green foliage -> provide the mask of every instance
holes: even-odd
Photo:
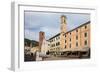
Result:
[[[24,38],[24,45],[29,47],[29,46],[33,45],[31,46],[34,47],[39,46],[39,42],[34,40],[29,40],[31,39]]]

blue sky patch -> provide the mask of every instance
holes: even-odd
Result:
[[[48,39],[53,36],[60,32],[60,27],[61,21],[60,19],[61,15],[65,15],[67,18],[67,29],[68,31],[75,28],[76,27],[86,22],[90,21],[90,14],[86,14],[72,13],[58,13],[44,12],[39,12],[29,11],[25,11],[24,13],[25,17],[24,15],[24,21],[25,23],[24,24],[25,38],[28,38],[29,39],[38,41],[39,39],[39,31],[41,31],[45,32],[45,36],[47,40]]]

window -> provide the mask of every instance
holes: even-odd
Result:
[[[66,39],[65,42],[66,44]]]
[[[52,41],[53,43],[53,38]]]
[[[85,26],[85,30],[87,27],[88,26]]]
[[[54,40],[55,42],[55,37]]]
[[[55,48],[55,43],[54,46]]]
[[[71,42],[71,37],[70,40]]]
[[[76,47],[78,47],[78,42],[76,42]]]
[[[59,43],[56,43],[56,47],[58,44]]]
[[[78,32],[78,29],[75,31]]]
[[[52,43],[52,48],[54,46]]]
[[[84,33],[84,37],[87,37],[87,33]]]
[[[65,36],[66,38],[66,33]]]
[[[56,39],[57,41],[57,36]]]
[[[66,44],[65,47],[66,49]]]
[[[60,42],[58,42],[58,45],[60,45]]]
[[[71,48],[71,43],[69,47]]]
[[[87,45],[87,40],[85,40],[84,43],[84,45]]]
[[[76,36],[76,40],[78,40],[78,36]]]
[[[52,44],[51,47],[55,47],[55,44]]]
[[[44,35],[44,33],[41,34]]]
[[[59,35],[57,38],[56,36],[56,40],[60,39]]]
[[[57,41],[56,46],[60,45],[60,42],[58,42]]]

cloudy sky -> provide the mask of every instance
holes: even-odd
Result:
[[[28,38],[29,39],[38,41],[39,39],[39,31],[41,31],[45,32],[45,36],[47,40],[48,39],[53,36],[60,32],[60,21],[61,23],[60,19],[61,15],[65,15],[67,18],[67,29],[68,31],[86,22],[90,20],[90,14],[80,14],[76,13],[78,14],[72,13],[57,13],[43,12],[26,11],[24,13],[25,17],[24,15],[25,20],[24,18],[25,25],[24,23],[25,34],[25,38]]]

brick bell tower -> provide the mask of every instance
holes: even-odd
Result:
[[[43,39],[45,39],[45,33],[41,31],[39,33],[39,51],[41,51],[41,50]]]
[[[67,25],[66,20],[66,16],[62,15],[61,18],[61,33],[66,33],[67,28],[66,27],[66,23]]]
[[[60,30],[61,30],[60,34],[61,32],[60,37],[60,48],[63,49],[64,49],[64,44],[65,36],[64,35],[67,31],[67,26],[66,17],[67,16],[63,15],[61,17],[61,27]]]

